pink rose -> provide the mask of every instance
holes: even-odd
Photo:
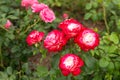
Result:
[[[48,6],[43,3],[37,4],[36,3],[32,5],[31,8],[32,8],[32,12],[36,12],[37,13],[46,8],[48,8]]]
[[[49,33],[48,34],[45,39],[44,42],[44,46],[47,50],[48,49],[49,52],[53,52],[60,51],[62,48],[66,43],[67,42],[65,37],[63,33],[62,32],[57,30],[54,30]]]
[[[40,13],[40,18],[47,23],[48,22],[53,22],[51,21],[55,20],[55,16],[54,12],[50,9],[48,8],[43,9]]]
[[[7,20],[6,25],[5,23],[5,28],[8,29],[10,28],[12,24],[10,20]]]
[[[30,32],[26,39],[27,44],[30,46],[37,43],[41,41],[44,35],[44,33],[43,32],[39,32],[35,30],[34,30]]]
[[[88,51],[95,48],[95,47],[99,45],[99,35],[97,33],[90,29],[86,28],[84,29],[83,29],[75,39],[75,42],[79,45],[82,50],[87,51]]]
[[[74,19],[68,19],[64,20],[64,21],[60,23],[58,27],[61,29],[62,29],[62,30],[66,35],[67,36],[71,38],[71,37],[75,37],[81,30],[83,26],[81,26],[83,25],[76,20]]]
[[[81,72],[80,66],[81,68],[84,64],[83,60],[78,56],[74,54],[69,53],[67,54],[66,54],[60,58],[59,67],[60,68],[63,75],[66,76],[68,76],[71,72],[73,76],[76,76],[80,74]]]
[[[39,3],[38,0],[22,0],[21,2],[21,6],[26,8],[30,7],[34,4],[37,3],[35,4]]]

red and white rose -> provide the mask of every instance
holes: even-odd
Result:
[[[60,51],[62,48],[66,43],[67,42],[65,37],[63,33],[64,32],[62,32],[58,30],[54,30],[49,33],[48,34],[45,39],[44,42],[44,46],[49,52],[53,52]]]
[[[28,36],[27,35],[26,41],[29,46],[30,46],[37,43],[41,41],[44,35],[44,33],[42,32],[38,32],[40,31],[33,30],[33,32],[32,30]]]
[[[64,21],[60,23],[58,27],[61,29],[62,29],[62,30],[66,35],[67,36],[71,38],[71,37],[75,37],[81,30],[82,28],[82,24],[77,21],[78,20],[72,19],[68,19],[64,20]]]
[[[75,42],[79,45],[82,50],[87,51],[88,51],[95,48],[95,47],[99,45],[99,35],[94,31],[90,29],[86,28],[84,29],[83,29],[75,39]]]
[[[64,76],[68,76],[71,72],[73,76],[76,76],[80,74],[81,73],[81,69],[80,69],[84,64],[83,60],[78,56],[74,54],[73,54],[70,53],[66,54],[60,58],[59,67],[61,71]]]

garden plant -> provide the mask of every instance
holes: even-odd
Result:
[[[120,80],[120,13],[120,0],[0,0],[0,80]]]

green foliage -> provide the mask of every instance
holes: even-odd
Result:
[[[114,44],[118,44],[119,43],[119,39],[116,33],[114,32],[112,32],[110,36],[110,39]]]
[[[90,0],[92,1],[88,1],[85,6],[85,10],[86,10],[84,17],[85,20],[89,20],[90,18],[93,22],[100,21],[104,21],[105,23],[106,28],[107,28],[107,32],[110,33],[108,31],[111,31],[112,33],[113,30],[119,32],[120,28],[120,24],[119,26],[120,22],[120,19],[119,21],[120,15],[119,14],[120,10],[119,5],[120,7],[119,0],[114,1],[116,0],[104,0],[106,1],[102,0]]]
[[[98,21],[103,19],[103,15],[101,9],[101,4],[96,0],[91,0],[90,2],[86,3],[85,8],[86,12],[84,16],[85,21],[86,20],[91,19],[94,21]]]
[[[50,6],[54,10],[56,15],[57,15],[56,20],[52,23],[45,23],[39,19],[39,15],[32,13],[31,9],[26,10],[20,6],[21,2],[21,0],[13,0],[15,1],[7,0],[0,0],[0,80],[53,80],[120,80],[120,33],[119,35],[120,27],[120,4],[119,0],[66,0],[38,0],[41,2],[45,3]],[[95,49],[88,52],[82,52],[78,46],[77,45],[70,42],[67,44],[70,46],[66,46],[62,51],[55,54],[53,53],[48,54],[46,50],[43,47],[39,46],[27,46],[25,40],[29,32],[34,29],[45,32],[45,36],[50,30],[57,29],[58,24],[62,21],[61,17],[63,12],[67,12],[70,16],[75,18],[80,19],[79,16],[83,16],[84,14],[84,20],[91,20],[95,23],[100,22],[104,22],[106,27],[107,31],[103,30],[104,31],[98,31],[100,35],[100,45]],[[70,75],[66,77],[62,75],[58,67],[60,57],[66,53],[69,53],[67,52],[76,53],[84,60],[85,64],[80,75],[74,77]],[[38,54],[42,56],[37,58],[39,58],[39,62],[35,63],[29,63],[32,62],[28,59],[32,56],[34,56]],[[4,27],[4,23],[5,25],[7,19],[11,20],[13,24],[11,28],[9,29],[5,29]],[[44,62],[45,60],[49,60],[51,62]],[[40,63],[38,63],[43,61],[44,65]],[[31,68],[31,64],[33,65]]]

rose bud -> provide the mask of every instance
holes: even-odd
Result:
[[[5,23],[5,28],[8,29],[10,28],[12,24],[10,20],[7,20],[6,25]]]
[[[69,15],[66,13],[65,13],[62,15],[63,19],[68,19]]]

